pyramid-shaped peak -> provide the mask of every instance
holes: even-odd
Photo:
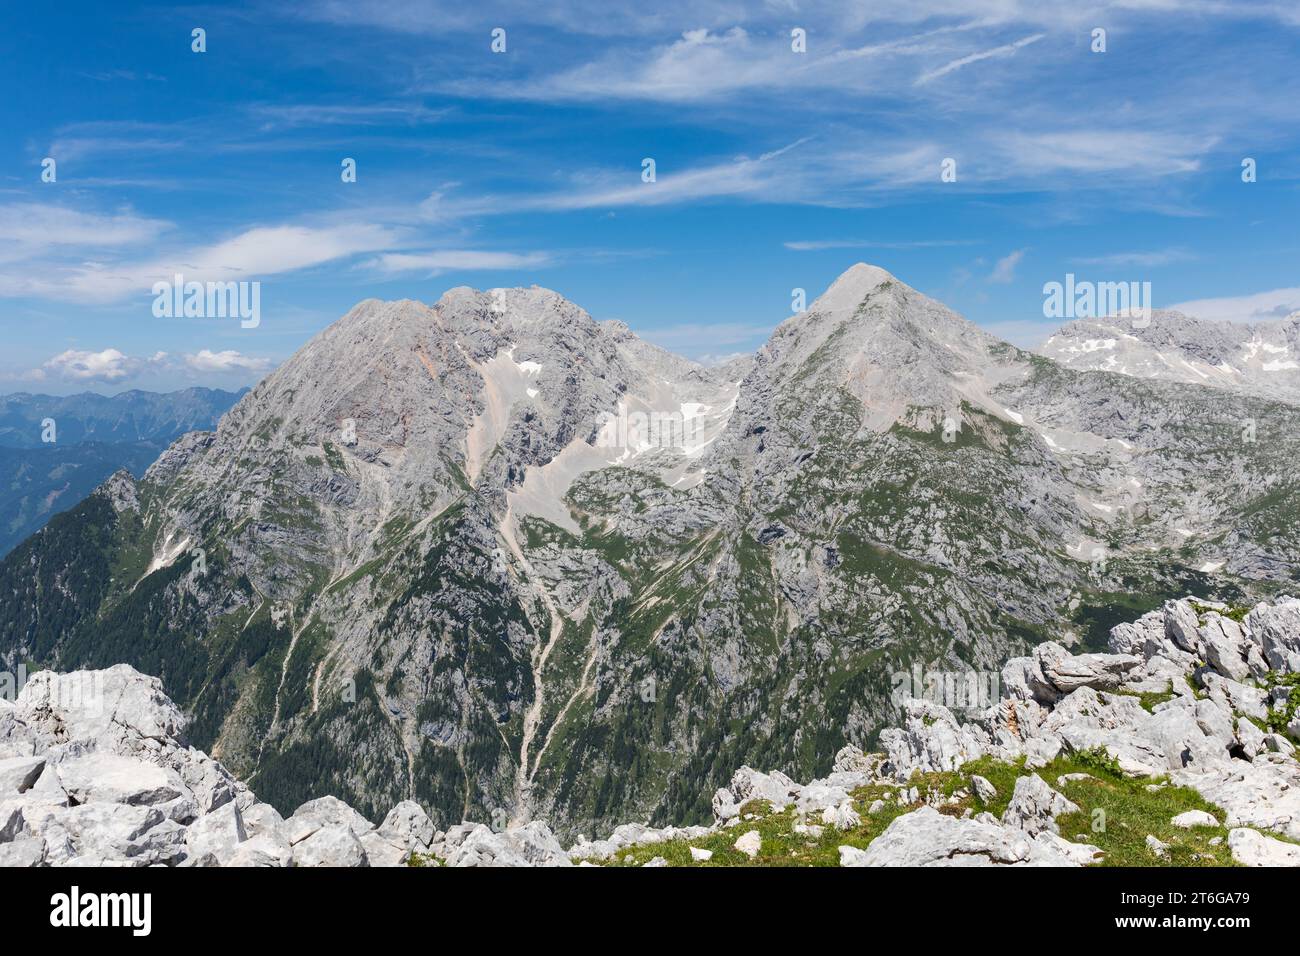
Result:
[[[825,312],[856,309],[867,295],[886,282],[895,281],[894,276],[886,270],[874,265],[860,262],[853,265],[841,274],[813,304],[811,310]]]

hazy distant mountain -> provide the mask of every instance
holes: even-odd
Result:
[[[804,312],[786,319],[753,358],[713,369],[667,354],[545,289],[451,290],[437,303],[363,301],[255,387],[210,431],[177,440],[138,482],[123,473],[0,562],[0,654],[69,668],[126,662],[163,678],[169,694],[192,714],[191,737],[283,810],[329,792],[374,815],[406,796],[422,802],[438,823],[543,816],[576,833],[632,819],[706,819],[708,794],[742,764],[780,769],[801,780],[826,771],[844,743],[866,744],[895,719],[892,678],[914,664],[945,673],[988,672],[1047,637],[1100,647],[1110,625],[1188,591],[1238,600],[1295,586],[1300,559],[1294,407],[1250,394],[1077,370],[1005,344],[880,269],[857,264]]]
[[[57,443],[71,444],[89,441],[108,443],[145,441],[169,443],[184,432],[210,428],[248,389],[233,393],[218,389],[192,387],[164,394],[133,389],[109,397],[88,392],[67,396],[56,396],[22,393],[0,396],[0,445],[12,447],[42,447],[43,419],[55,419]]]
[[[64,397],[18,393],[0,398],[0,556],[41,527],[51,515],[75,505],[113,473],[122,468],[140,476],[166,446],[186,431],[214,428],[218,418],[244,394],[204,388],[192,388],[164,394],[133,390],[110,397],[87,393]],[[54,443],[42,441],[45,419],[54,419]]]
[[[1069,367],[1114,372],[1140,378],[1152,378],[1198,384],[1300,404],[1300,312],[1278,322],[1238,323],[1192,318],[1175,311],[1155,310],[1146,321],[1123,318],[1087,319],[1068,323],[1044,343],[1039,352]]]

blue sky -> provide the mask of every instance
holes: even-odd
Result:
[[[681,354],[714,359],[756,348],[790,311],[791,289],[806,288],[810,300],[854,261],[874,262],[1018,345],[1038,344],[1057,323],[1043,317],[1043,285],[1073,271],[1080,279],[1151,282],[1155,304],[1218,318],[1275,318],[1300,308],[1300,69],[1300,4],[1162,0],[1092,5],[1052,0],[915,0],[852,4],[677,2],[438,3],[431,0],[317,0],[176,7],[121,2],[6,5],[0,42],[0,252],[0,390],[67,391],[249,384],[364,297],[436,299],[448,288],[540,284]],[[188,279],[260,281],[261,323],[249,329],[233,319],[154,317],[152,284],[180,272]],[[1257,161],[1257,182],[1241,182],[1242,158]],[[341,182],[343,158],[356,159],[357,182]],[[807,53],[791,51],[792,29],[806,30]],[[940,181],[943,159],[956,160],[957,182]],[[191,51],[193,28],[206,30],[206,53]],[[505,29],[506,52],[491,52],[493,29]],[[1106,29],[1106,52],[1092,52],[1094,28]],[[42,182],[43,159],[56,160],[56,182]],[[656,182],[641,181],[645,157],[656,160]]]

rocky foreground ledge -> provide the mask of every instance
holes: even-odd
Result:
[[[1247,611],[1196,599],[1179,600],[1110,632],[1111,653],[1075,655],[1052,641],[1005,665],[1001,700],[963,724],[945,707],[919,699],[906,702],[903,726],[881,733],[882,754],[845,747],[828,777],[801,786],[782,774],[741,768],[713,798],[714,821],[708,826],[655,829],[632,823],[566,850],[542,821],[499,832],[481,823],[463,823],[441,833],[415,802],[400,802],[378,826],[332,796],[310,801],[286,820],[210,757],[184,743],[184,717],[154,679],[123,665],[101,671],[34,675],[13,703],[0,700],[0,866],[28,866],[767,865],[1300,865],[1300,770],[1293,743],[1300,739],[1300,600],[1288,598]]]

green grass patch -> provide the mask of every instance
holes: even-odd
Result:
[[[1115,760],[1103,752],[1086,752],[1059,757],[1035,773],[1081,808],[1056,818],[1063,839],[1094,845],[1103,851],[1102,866],[1233,866],[1225,826],[1178,829],[1170,821],[1187,810],[1204,810],[1222,823],[1227,814],[1192,790],[1149,778],[1131,779],[1121,774]],[[632,867],[661,856],[671,866],[727,867],[732,866],[780,867],[839,866],[839,846],[867,847],[895,818],[919,808],[921,802],[903,805],[894,797],[899,788],[875,783],[851,794],[862,824],[846,831],[825,826],[819,835],[794,830],[798,820],[793,808],[775,810],[767,801],[753,800],[741,807],[740,823],[692,840],[677,840],[626,848],[597,865]],[[1024,775],[1023,761],[1009,763],[986,757],[969,762],[956,772],[914,774],[906,788],[916,787],[923,803],[927,794],[940,812],[957,817],[986,811],[1000,817],[1009,803],[1017,778]],[[762,838],[761,850],[753,860],[733,848],[738,836],[756,829]],[[977,774],[987,779],[997,791],[986,804],[975,794],[971,778]],[[1148,834],[1169,845],[1166,857],[1156,856],[1145,843]],[[712,851],[711,859],[697,862],[690,854],[691,847]],[[821,825],[820,813],[807,816],[806,824]],[[878,799],[884,805],[873,814],[867,810]],[[1068,774],[1086,774],[1073,780],[1057,780]]]

